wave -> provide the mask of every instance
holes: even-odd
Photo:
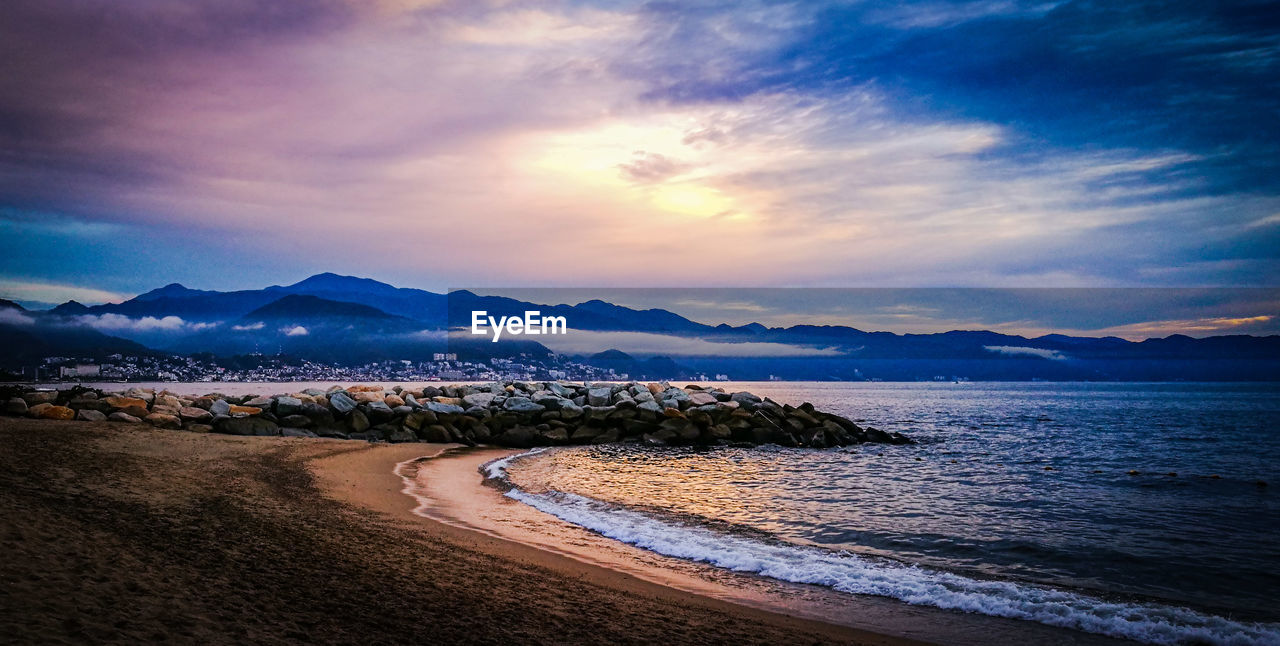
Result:
[[[844,593],[888,597],[912,604],[1030,621],[1153,644],[1218,644],[1229,646],[1280,645],[1280,624],[1241,622],[1171,605],[1109,601],[1077,592],[1026,583],[975,579],[952,573],[852,553],[737,536],[700,526],[661,519],[641,512],[580,495],[563,492],[530,493],[516,487],[507,477],[507,468],[514,461],[542,452],[538,449],[487,463],[482,469],[487,479],[507,489],[504,495],[549,514],[602,535],[664,555],[795,583],[823,585]]]

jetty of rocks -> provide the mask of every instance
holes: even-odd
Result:
[[[721,388],[692,384],[682,388],[663,383],[496,382],[483,384],[399,387],[356,386],[309,389],[287,394],[232,396],[214,392],[198,397],[135,387],[115,393],[81,387],[54,391],[12,386],[0,393],[4,414],[51,419],[137,423],[167,429],[258,436],[322,437],[372,441],[488,444],[518,448],[542,446],[639,442],[654,446],[701,445],[754,446],[764,444],[820,449],[862,443],[910,444],[908,437],[859,425],[842,416],[814,409],[811,404],[783,405],[747,392],[727,392]]]

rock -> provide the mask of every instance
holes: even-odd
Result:
[[[274,436],[279,434],[278,426],[274,422],[258,417],[227,418],[214,426],[214,430],[220,433],[245,436]]]
[[[496,396],[495,394],[482,392],[466,395],[462,399],[467,408],[476,406],[488,408]]]
[[[202,424],[197,423],[193,424],[189,424],[184,427],[186,431],[196,433],[209,433],[213,431],[213,426],[208,424]]]
[[[315,433],[302,428],[290,427],[282,427],[280,430],[280,435],[286,437],[300,437],[313,438],[318,437]]]
[[[593,388],[588,390],[587,397],[587,403],[592,406],[606,406],[610,404],[611,394],[611,388]]]
[[[23,394],[21,397],[29,407],[33,407],[39,404],[47,403],[51,404],[56,401],[58,394],[56,391],[34,391]]]
[[[415,431],[419,431],[428,425],[437,422],[437,416],[428,410],[420,410],[407,415],[403,423],[405,427]]]
[[[32,406],[27,410],[27,415],[32,418],[40,418],[44,411],[52,407],[54,404],[46,403],[40,403]]]
[[[180,418],[173,415],[162,413],[152,413],[143,418],[146,422],[157,428],[176,430],[181,429],[182,425]]]
[[[583,415],[584,409],[580,406],[570,400],[564,400],[560,405],[560,414],[562,419],[575,419]]]
[[[533,402],[527,398],[523,397],[510,397],[503,403],[503,409],[511,412],[522,413],[540,412],[546,409],[541,405]]]
[[[329,403],[330,407],[344,415],[349,413],[355,409],[357,405],[356,401],[344,391],[337,391],[329,394]]]
[[[284,427],[299,429],[309,427],[314,424],[311,418],[302,414],[293,414],[282,417],[278,422]]]
[[[362,411],[373,425],[380,424],[388,421],[395,417],[395,413],[381,400],[367,404]]]
[[[211,403],[209,409],[210,413],[216,416],[223,415],[230,416],[231,406],[225,399],[217,399]]]
[[[181,408],[178,412],[178,417],[185,422],[194,423],[204,423],[212,420],[213,414],[209,411],[192,406]]]
[[[99,422],[107,420],[107,415],[99,411],[85,408],[76,412],[76,420],[91,422]]]
[[[230,415],[234,417],[255,416],[262,413],[262,409],[256,407],[243,405],[232,405],[230,408]]]
[[[375,391],[357,391],[350,396],[358,403],[366,403],[381,402],[384,397],[381,390]]]
[[[352,432],[357,433],[361,433],[368,430],[371,425],[365,414],[359,410],[353,410],[347,418],[347,423]]]
[[[68,407],[48,404],[39,404],[28,410],[33,411],[40,409],[34,416],[42,419],[61,420],[74,420],[77,412]]]
[[[432,443],[449,443],[453,441],[451,435],[443,425],[436,424],[432,424],[425,427],[418,432],[418,436],[424,441]]]
[[[464,413],[465,409],[458,405],[446,404],[434,401],[426,403],[425,408],[430,411],[438,415],[455,415]]]
[[[152,405],[153,411],[157,406],[174,410],[178,410],[182,408],[182,403],[177,397],[170,395],[156,395],[153,400]]]
[[[396,394],[387,394],[382,401],[387,407],[393,409],[400,406],[404,406],[406,402],[402,397]]]
[[[714,405],[718,400],[710,393],[704,391],[702,392],[695,392],[689,395],[688,398],[690,405],[695,406]]]
[[[540,432],[541,437],[548,443],[557,445],[567,443],[569,439],[569,435],[565,428],[552,428]]]
[[[108,420],[112,421],[128,423],[134,424],[141,423],[141,419],[137,417],[121,411],[117,411],[108,415]]]
[[[140,408],[145,410],[147,407],[147,402],[140,398],[117,396],[114,395],[103,398],[103,401],[114,410],[130,408]]]
[[[397,443],[416,442],[418,439],[415,433],[408,429],[398,429],[390,429],[383,431],[383,437],[387,442]]]
[[[24,399],[16,397],[8,400],[5,405],[5,413],[11,415],[26,415],[29,409],[28,405]]]
[[[533,428],[526,426],[516,426],[509,429],[495,439],[495,442],[503,446],[515,448],[530,448],[534,445],[537,433]]]
[[[256,396],[241,402],[241,406],[254,407],[260,409],[266,409],[270,407],[272,403],[272,399],[265,396]]]
[[[593,438],[590,444],[602,444],[618,442],[620,438],[618,429],[610,429]]]
[[[283,417],[295,414],[301,410],[303,403],[300,399],[290,396],[280,396],[275,399],[275,407],[274,411],[277,416]]]

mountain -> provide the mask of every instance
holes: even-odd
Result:
[[[51,314],[63,316],[75,316],[89,313],[90,311],[88,307],[74,300],[70,300],[50,310]]]
[[[7,309],[13,309],[19,311],[27,311],[22,306],[12,301],[4,299],[0,299],[0,310]]]
[[[369,360],[428,359],[435,352],[457,352],[463,358],[509,357],[521,352],[545,355],[546,346],[505,336],[500,343],[444,331],[470,328],[472,312],[484,311],[488,317],[521,316],[535,309],[544,316],[564,316],[572,329],[599,333],[636,332],[672,337],[669,350],[659,342],[659,352],[627,353],[616,350],[590,355],[583,360],[634,375],[726,372],[740,378],[913,378],[923,375],[966,375],[984,378],[1263,378],[1273,364],[1280,372],[1280,337],[1212,336],[1203,340],[1180,335],[1134,342],[1116,337],[1090,338],[1057,334],[1029,338],[983,330],[955,330],[938,334],[899,334],[867,331],[840,325],[796,325],[772,328],[756,323],[717,326],[691,320],[665,309],[635,309],[595,299],[574,304],[538,304],[504,296],[484,296],[463,290],[444,294],[325,272],[289,285],[225,292],[191,289],[175,282],[120,303],[87,307],[72,300],[47,312],[27,312],[11,301],[0,301],[0,312],[17,312],[5,321],[6,347],[54,354],[65,348],[121,347],[131,342],[99,333],[98,329],[135,341],[128,346],[136,352],[139,345],[176,352],[211,352],[216,354],[287,353],[314,360],[367,363]],[[716,344],[779,344],[808,351],[809,357],[740,357],[731,345],[720,345],[721,355],[691,357],[676,351],[680,346],[705,353]],[[600,336],[601,351],[625,337]],[[678,355],[679,362],[650,354]],[[78,329],[76,339],[64,335]]]
[[[399,318],[373,307],[348,302],[328,300],[316,296],[291,294],[261,307],[245,315],[241,320],[248,321],[314,321],[319,318],[327,323],[337,319],[348,320],[357,319],[366,319],[383,320]]]

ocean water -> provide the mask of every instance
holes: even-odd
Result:
[[[488,476],[512,487],[506,495],[578,526],[654,552],[783,581],[819,585],[845,594],[881,596],[906,603],[1013,618],[1150,643],[1280,644],[1280,384],[936,384],[753,383],[727,385],[795,404],[805,401],[878,428],[906,433],[919,442],[910,446],[865,445],[829,451],[772,448],[655,449],[626,445],[554,449],[511,457],[487,466]]]

